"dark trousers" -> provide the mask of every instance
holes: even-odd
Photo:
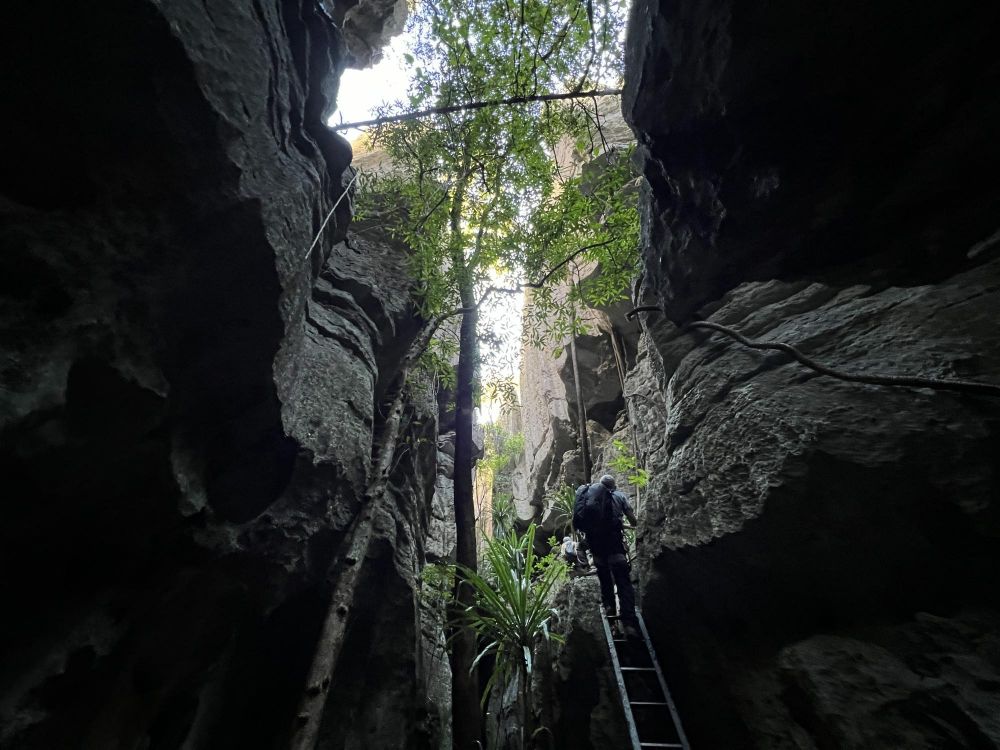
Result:
[[[620,607],[620,615],[623,622],[636,623],[635,608],[635,595],[632,583],[630,579],[630,567],[627,558],[624,554],[613,554],[608,556],[595,555],[595,562],[598,578],[600,582],[602,603],[605,608],[613,610],[615,606],[615,586],[617,590]]]

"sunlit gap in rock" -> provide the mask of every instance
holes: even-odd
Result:
[[[342,122],[354,122],[375,117],[379,106],[402,99],[406,93],[410,64],[403,58],[412,45],[412,35],[408,32],[393,38],[388,47],[384,49],[382,59],[374,66],[360,70],[347,68],[341,77],[337,98],[337,109],[327,122],[331,127]],[[363,134],[360,129],[350,129],[340,134],[353,143]]]
[[[480,313],[480,324],[490,345],[481,350],[484,356],[481,366],[482,392],[476,412],[477,423],[487,424],[496,422],[518,393],[518,374],[520,369],[523,292],[498,294],[486,301]],[[412,31],[406,31],[392,39],[376,65],[361,70],[349,68],[341,76],[337,98],[337,109],[327,122],[331,127],[344,122],[357,122],[377,117],[386,104],[401,100],[405,97],[412,64],[406,58],[413,46]],[[352,143],[355,155],[354,166],[363,172],[383,167],[385,161],[368,151],[363,130],[352,128],[340,133]],[[517,285],[517,279],[495,269],[490,272],[490,286],[512,288]]]
[[[482,350],[481,377],[483,386],[477,411],[477,422],[484,424],[491,424],[499,421],[515,400],[519,403],[519,377],[521,364],[523,291],[512,293],[502,293],[491,296],[480,312],[480,322],[486,337],[490,338],[489,345]],[[499,288],[514,288],[519,280],[507,274],[492,270],[490,284]]]

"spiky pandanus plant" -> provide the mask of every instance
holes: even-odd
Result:
[[[487,655],[494,654],[495,666],[481,699],[484,706],[493,687],[508,685],[511,679],[517,679],[520,749],[526,750],[528,740],[532,737],[530,705],[530,681],[533,671],[533,648],[540,639],[561,642],[563,638],[550,630],[550,623],[555,613],[549,602],[554,588],[566,575],[566,566],[553,555],[540,558],[534,552],[535,524],[531,524],[525,534],[519,537],[513,531],[505,536],[487,539],[484,557],[483,574],[464,568],[463,585],[472,586],[475,596],[475,604],[464,611],[465,620],[475,632],[482,647],[475,660],[473,668]]]
[[[517,517],[515,503],[512,495],[508,493],[498,493],[493,497],[492,508],[492,537],[502,539],[514,531]]]
[[[572,487],[563,486],[550,495],[551,510],[555,524],[554,528],[562,534],[568,532],[576,539],[576,533],[572,525],[575,500],[575,493]]]

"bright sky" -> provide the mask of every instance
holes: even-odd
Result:
[[[381,104],[403,98],[406,94],[408,65],[402,56],[410,47],[410,34],[404,33],[392,39],[380,63],[370,69],[361,70],[347,69],[341,79],[337,103],[339,107],[327,123],[332,126],[340,122],[351,122],[369,119],[375,116],[375,108]],[[484,357],[482,376],[484,380],[507,378],[519,382],[521,334],[521,312],[523,305],[523,294],[513,295],[494,295],[481,311],[480,320],[481,331],[489,331],[500,340],[500,350],[493,352],[483,351]],[[484,388],[484,400],[479,409],[479,422],[493,422],[500,417],[500,404],[488,400]],[[352,129],[341,133],[350,141],[355,140],[363,131]],[[497,286],[513,286],[515,280],[497,279]]]
[[[332,126],[340,122],[351,122],[373,118],[376,106],[403,98],[407,87],[407,64],[402,56],[410,44],[410,33],[404,33],[393,38],[380,63],[373,67],[363,70],[348,69],[343,74],[337,99],[338,109],[327,123]],[[357,128],[342,133],[351,142],[362,133]]]

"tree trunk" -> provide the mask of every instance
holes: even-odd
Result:
[[[476,520],[473,487],[473,467],[475,448],[473,440],[473,417],[477,344],[476,333],[478,312],[474,308],[463,315],[461,326],[456,388],[456,423],[454,477],[454,500],[456,531],[456,563],[477,570],[477,557],[475,527]],[[452,660],[453,742],[455,750],[474,750],[480,737],[480,709],[477,677],[471,668],[476,654],[476,641],[474,631],[463,625],[452,642]],[[474,604],[472,586],[462,585],[460,575],[456,580],[455,610],[463,611]],[[463,307],[473,307],[475,303],[471,290],[463,290]]]
[[[473,278],[465,256],[465,239],[462,232],[462,213],[468,177],[467,168],[455,187],[450,216],[451,260],[457,277],[463,314],[460,328],[456,386],[456,427],[453,481],[456,534],[456,563],[477,571],[476,519],[473,483],[473,466],[475,449],[473,441],[473,416],[477,352],[477,327],[478,319]],[[462,624],[456,626],[451,643],[453,750],[474,750],[481,739],[481,716],[477,675],[472,667],[475,658],[477,645],[474,630]],[[452,621],[459,620],[466,609],[474,604],[473,588],[463,584],[460,572],[456,577],[455,597],[452,607]]]
[[[326,615],[294,721],[284,746],[292,750],[312,750],[317,742],[327,696],[345,639],[348,620],[356,595],[361,572],[372,538],[372,518],[376,505],[382,501],[397,447],[405,401],[406,384],[409,372],[425,349],[445,316],[441,316],[426,325],[413,343],[402,361],[397,379],[398,386],[380,434],[374,441],[371,473],[361,509],[350,530],[341,554],[331,572],[337,576]]]
[[[593,469],[590,453],[589,437],[585,405],[584,403],[576,349],[576,317],[574,312],[572,320],[573,326],[570,341],[570,356],[574,380],[575,394],[577,406],[577,419],[579,447],[581,454],[583,473],[583,483],[592,482],[591,474]]]

